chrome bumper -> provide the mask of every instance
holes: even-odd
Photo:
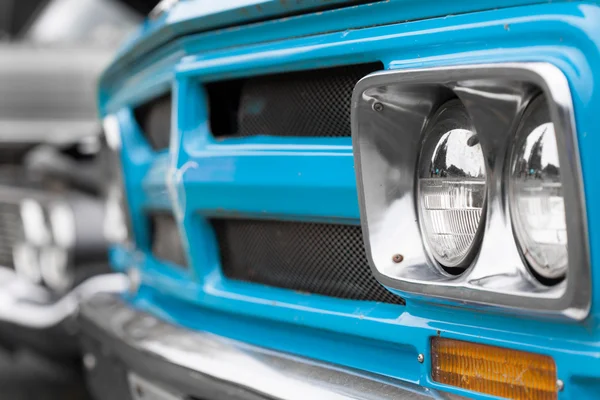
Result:
[[[450,398],[449,395],[438,393],[417,385],[305,359],[256,347],[204,332],[189,330],[158,319],[148,314],[134,309],[117,295],[103,294],[94,296],[81,305],[80,319],[86,351],[84,362],[89,371],[90,384],[98,398],[109,398],[116,395],[105,391],[109,385],[114,390],[120,381],[124,390],[132,390],[135,399],[136,384],[142,379],[164,388],[176,398],[195,396],[200,398],[269,399],[432,399]],[[114,371],[121,371],[123,376],[114,376]]]
[[[15,273],[12,269],[0,267],[0,338],[4,341],[16,346],[26,346],[42,352],[57,356],[76,355],[78,351],[78,343],[75,336],[78,331],[75,318],[78,312],[80,303],[91,297],[100,293],[110,293],[121,292],[127,289],[129,285],[129,281],[125,275],[116,273],[96,276],[89,279],[66,294],[58,298],[50,292],[42,287],[31,283]]]

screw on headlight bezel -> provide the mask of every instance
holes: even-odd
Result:
[[[378,72],[363,78],[355,87],[352,104],[352,133],[362,226],[366,251],[373,273],[381,283],[405,296],[471,307],[483,306],[530,315],[559,317],[580,320],[588,316],[591,300],[589,245],[587,239],[587,223],[573,109],[568,81],[562,71],[552,64],[540,62],[524,62],[457,66]],[[431,260],[421,238],[415,201],[415,170],[423,134],[428,120],[440,104],[452,97],[460,98],[472,118],[484,153],[488,185],[484,232],[480,250],[465,273],[455,277],[444,273]],[[523,261],[513,234],[508,205],[508,196],[504,181],[514,130],[526,104],[538,93],[543,93],[549,101],[550,114],[556,130],[567,216],[569,267],[565,281],[553,286],[544,285],[537,280]],[[392,254],[403,254],[403,263],[392,262]],[[381,103],[383,107],[380,112],[373,111],[373,102]]]

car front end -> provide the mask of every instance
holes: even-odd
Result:
[[[97,398],[221,399],[392,398],[502,398],[547,399],[594,398],[600,390],[596,260],[596,200],[600,195],[595,161],[600,58],[600,6],[592,1],[550,2],[523,1],[447,2],[442,1],[300,2],[250,0],[241,2],[164,1],[117,56],[100,81],[99,100],[106,138],[121,172],[113,182],[104,231],[113,243],[109,256],[114,269],[129,276],[129,290],[123,294],[100,293],[82,302],[79,316],[90,385]]]

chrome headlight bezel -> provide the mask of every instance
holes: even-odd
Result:
[[[352,131],[361,216],[367,254],[374,274],[385,286],[424,298],[436,298],[451,302],[507,308],[521,312],[565,317],[580,320],[589,313],[591,295],[589,249],[587,238],[587,223],[572,103],[568,81],[559,68],[547,63],[504,63],[379,72],[365,77],[355,87],[352,105]],[[470,265],[462,274],[455,276],[445,273],[424,245],[420,230],[415,180],[418,158],[428,120],[442,103],[453,97],[459,97],[473,120],[483,150],[488,173],[486,209],[481,244]],[[505,182],[515,129],[528,103],[538,94],[546,96],[552,121],[555,125],[568,223],[568,240],[569,266],[566,279],[555,286],[547,286],[539,282],[530,272],[521,254],[513,232]]]

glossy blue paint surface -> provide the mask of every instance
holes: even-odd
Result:
[[[592,273],[593,294],[591,316],[581,324],[519,317],[489,309],[476,311],[419,301],[407,295],[407,306],[335,299],[228,280],[220,272],[217,244],[205,216],[236,215],[357,224],[359,218],[350,139],[261,137],[218,141],[210,135],[203,82],[268,73],[380,60],[387,69],[514,61],[547,61],[561,68],[569,80],[574,103],[586,199],[592,266],[595,270],[600,249],[600,214],[595,206],[600,200],[600,177],[596,172],[596,152],[600,145],[597,110],[600,106],[600,87],[596,71],[600,71],[600,9],[595,2],[576,2],[517,7],[373,27],[382,15],[365,11],[376,7],[363,4],[353,23],[362,22],[363,29],[341,30],[338,17],[345,9],[182,38],[124,71],[105,76],[101,87],[102,113],[116,113],[121,123],[126,186],[139,249],[133,253],[116,247],[110,255],[116,268],[140,267],[145,285],[131,303],[191,328],[202,329],[259,345],[400,378],[457,393],[466,393],[430,381],[429,361],[419,365],[415,356],[421,352],[430,361],[429,337],[439,335],[548,354],[556,360],[559,378],[566,383],[560,399],[588,397],[600,391],[599,273]],[[173,209],[181,228],[192,268],[189,272],[159,263],[147,254],[148,232],[143,210]],[[130,108],[167,90],[173,90],[174,108],[170,152],[155,154],[145,142]],[[305,32],[302,38],[292,33]]]
[[[162,45],[164,50],[169,47],[168,52],[174,53],[181,43],[165,44],[180,37],[222,28],[218,32],[207,35],[212,39],[207,44],[215,48],[231,46],[225,41],[212,42],[232,34],[238,36],[233,44],[238,45],[311,34],[319,24],[327,31],[332,31],[365,27],[371,25],[380,25],[440,16],[447,16],[476,11],[530,4],[549,2],[548,0],[482,0],[476,1],[462,0],[458,1],[436,0],[423,1],[403,0],[236,0],[219,1],[185,0],[179,2],[169,13],[155,20],[147,20],[139,29],[122,47],[116,60],[109,68],[105,77],[115,75],[119,70],[126,68],[126,75],[139,66],[140,57],[152,52]],[[240,27],[248,24],[254,31],[243,36],[238,35]],[[369,8],[358,5],[366,2]],[[281,26],[282,22],[286,24],[290,21],[290,26]],[[365,13],[370,14],[367,19]]]

